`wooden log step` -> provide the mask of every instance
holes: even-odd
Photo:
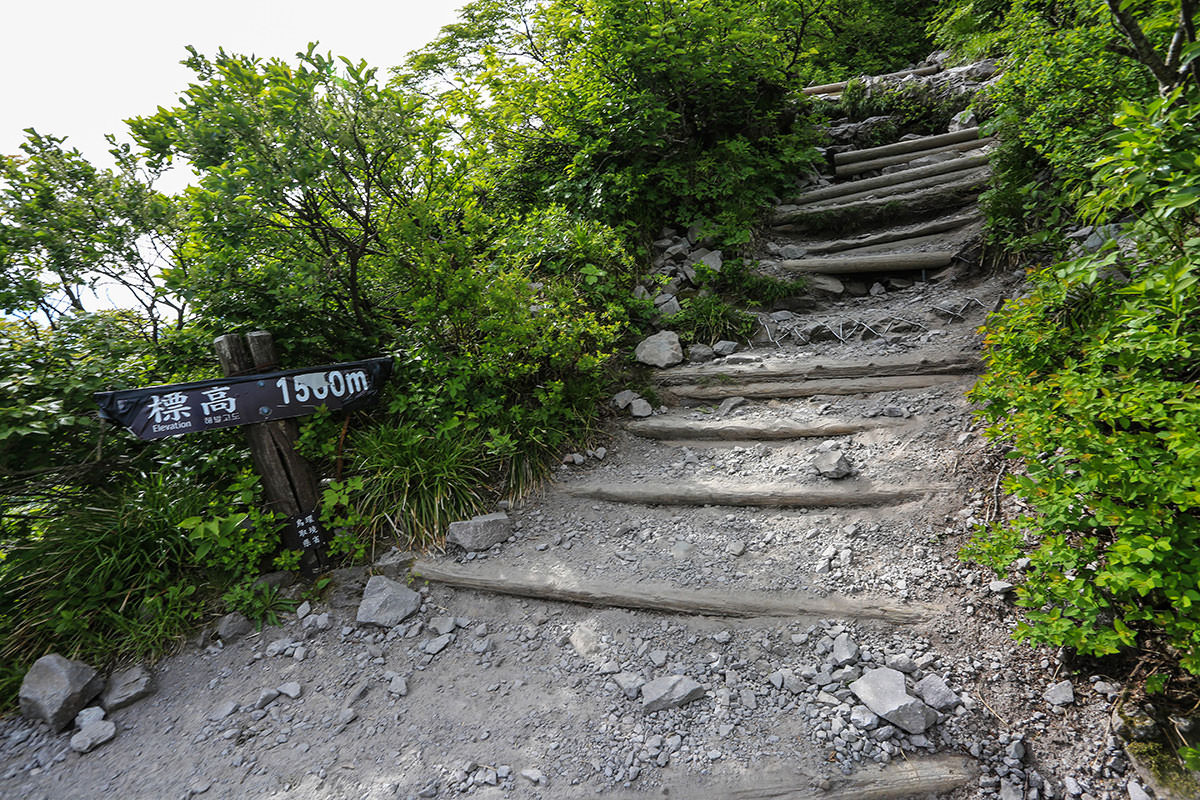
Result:
[[[971,760],[961,756],[943,755],[924,758],[905,758],[878,769],[863,769],[823,790],[813,788],[811,774],[798,774],[793,778],[758,774],[746,788],[730,787],[714,795],[735,800],[904,800],[908,798],[928,798],[938,796],[964,786],[978,778]]]
[[[929,150],[879,158],[874,160],[857,162],[835,167],[835,176],[839,178],[847,177],[900,164],[905,164],[922,157],[959,152],[966,152],[988,146],[995,141],[994,137],[980,139],[952,144]]]
[[[947,145],[975,140],[979,139],[980,129],[976,127],[960,131],[917,138],[874,147],[841,152],[834,155],[835,166],[873,160],[880,158],[936,149]]]
[[[900,376],[977,374],[982,370],[982,361],[976,355],[957,355],[937,360],[898,356],[877,358],[867,361],[833,361],[812,363],[808,361],[771,360],[746,364],[730,365],[720,362],[696,366],[683,366],[657,372],[653,377],[657,385],[667,387],[688,384],[734,384],[747,382],[792,381],[869,378]]]
[[[911,252],[880,255],[869,255],[788,260],[777,262],[777,268],[790,272],[834,275],[896,272],[918,270],[938,269],[951,265],[958,251],[941,250],[929,252]]]
[[[941,71],[941,66],[929,66],[895,72],[872,77],[877,80],[881,79],[898,78],[910,76],[925,76],[935,74]],[[844,90],[850,81],[844,81],[835,83],[806,87],[801,91],[806,95],[838,94]]]
[[[956,375],[917,375],[906,376],[850,379],[818,380],[796,382],[778,381],[735,384],[689,385],[674,386],[663,390],[670,398],[677,401],[682,399],[712,401],[738,396],[751,399],[794,398],[828,395],[840,396],[914,390],[949,384],[959,379]]]
[[[832,422],[809,424],[777,419],[756,422],[691,419],[664,416],[629,422],[625,426],[628,431],[640,437],[659,440],[736,441],[788,440],[849,435],[869,430],[892,427],[901,427],[900,423],[884,418],[851,422]]]
[[[944,174],[928,176],[880,188],[863,190],[828,200],[805,204],[802,208],[809,210],[818,210],[822,208],[872,198],[886,199],[897,198],[920,190],[944,185],[949,182],[964,179],[969,176],[986,178],[990,173],[986,164],[981,167],[974,167],[977,173],[969,170],[960,170]],[[953,163],[957,161],[977,160],[979,158],[988,159],[987,155],[957,159],[944,163]]]
[[[455,565],[417,559],[410,568],[414,577],[454,587],[543,600],[704,616],[743,618],[768,617],[833,617],[880,620],[897,624],[918,624],[933,617],[936,609],[925,604],[895,602],[864,597],[842,598],[836,596],[804,597],[794,591],[779,595],[741,591],[734,593],[682,589],[666,585],[647,583],[625,584],[588,579],[573,573],[575,568],[565,565],[526,571],[494,566],[465,568]]]
[[[835,184],[811,191],[792,199],[788,204],[801,205],[816,203],[869,191],[908,183],[932,177],[976,168],[988,165],[989,153],[965,156],[935,164],[895,172],[871,178]]]
[[[937,487],[921,486],[876,489],[869,484],[843,480],[836,489],[798,487],[792,484],[755,484],[727,485],[682,482],[669,484],[649,483],[626,484],[608,483],[567,485],[563,490],[569,495],[583,498],[638,505],[692,506],[705,505],[772,508],[876,507],[889,506],[910,501],[941,490]]]
[[[956,214],[896,231],[892,231],[851,239],[841,239],[810,245],[802,245],[809,255],[822,255],[853,250],[860,251],[886,245],[892,245],[896,248],[916,247],[932,240],[940,234],[952,232],[981,221],[982,216],[977,208],[965,214]]]
[[[857,200],[845,204],[824,206],[812,209],[805,207],[776,212],[772,218],[772,227],[785,232],[819,232],[831,234],[852,230],[858,230],[875,225],[892,227],[910,220],[919,220],[976,202],[978,194],[986,185],[986,171],[972,171],[955,180],[938,186],[920,190],[903,196]]]

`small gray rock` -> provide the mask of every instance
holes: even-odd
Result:
[[[850,463],[840,451],[831,451],[817,455],[813,462],[813,466],[817,473],[823,477],[834,479],[839,479],[849,476],[853,471]]]
[[[1068,680],[1063,680],[1048,687],[1043,694],[1043,697],[1046,701],[1055,706],[1062,706],[1074,703],[1075,698],[1072,683]]]
[[[361,625],[373,625],[386,628],[393,627],[418,610],[421,604],[420,594],[397,582],[383,576],[376,575],[370,577],[364,591],[356,616],[357,623]]]
[[[625,672],[621,672],[612,676],[613,680],[628,699],[636,699],[642,687],[645,683],[644,679],[640,676],[633,673]]]
[[[116,734],[116,726],[112,721],[106,720],[92,722],[85,726],[69,740],[71,749],[79,753],[87,753],[99,746],[113,739]]]
[[[1152,800],[1151,796],[1149,795],[1137,780],[1132,779],[1128,781],[1126,788],[1129,796],[1129,800]]]
[[[633,417],[642,418],[651,416],[653,412],[651,405],[644,399],[640,397],[630,404],[630,412]]]
[[[402,676],[396,675],[391,680],[388,687],[389,692],[402,697],[407,696],[408,692],[408,687],[406,679]]]
[[[718,356],[725,357],[736,353],[739,347],[738,343],[730,340],[721,340],[713,345],[713,352]]]
[[[739,557],[745,553],[747,547],[744,540],[736,540],[726,545],[726,552],[735,557]]]
[[[624,390],[613,396],[613,405],[622,410],[628,408],[631,403],[640,398],[639,394],[631,390]]]
[[[97,706],[92,706],[81,710],[76,716],[74,722],[76,728],[81,729],[93,722],[102,721],[105,717],[105,710]]]
[[[109,712],[129,706],[135,702],[152,694],[154,690],[152,674],[143,666],[139,665],[114,673],[109,679],[106,687],[100,699],[100,704]]]
[[[423,647],[424,652],[428,654],[435,655],[439,653],[447,647],[453,639],[453,634],[445,634],[429,641]]]
[[[512,524],[507,514],[502,511],[491,514],[473,517],[471,520],[454,522],[449,527],[446,539],[447,543],[458,545],[468,551],[477,551],[486,550],[510,537],[513,529]],[[582,464],[584,460],[581,455],[575,463]]]
[[[51,653],[38,659],[27,672],[19,689],[19,702],[21,713],[28,718],[45,721],[55,731],[61,730],[71,724],[77,714],[100,692],[104,685],[103,678],[92,668],[84,663],[70,660],[56,653]]]
[[[850,690],[873,712],[911,734],[922,734],[937,718],[937,712],[917,698],[908,695],[903,674],[896,670],[884,667],[867,671],[862,677],[850,684]]]
[[[284,683],[277,687],[277,691],[282,695],[294,700],[299,698],[302,693],[302,686],[297,682],[291,681]]]
[[[229,643],[251,632],[254,627],[250,620],[238,612],[232,612],[221,617],[218,621],[216,627],[216,636],[224,642]]]
[[[931,674],[926,676],[914,686],[915,693],[930,706],[939,711],[947,711],[952,709],[961,702],[959,696],[949,688],[945,681],[939,675]]]
[[[669,708],[679,707],[706,695],[704,688],[694,680],[683,675],[669,675],[646,683],[641,689],[643,712],[652,713]]]
[[[832,659],[835,667],[843,667],[855,663],[858,658],[860,650],[858,644],[851,639],[848,633],[843,632],[834,640],[832,652]]]
[[[715,358],[715,352],[710,346],[700,343],[689,345],[687,352],[688,360],[693,362],[704,363],[711,361]]]
[[[683,353],[678,334],[672,331],[662,331],[642,341],[635,349],[635,358],[641,363],[661,368],[672,366],[681,363],[683,359]]]

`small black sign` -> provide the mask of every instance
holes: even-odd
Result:
[[[290,537],[285,534],[284,541],[298,542],[305,553],[301,563],[303,570],[311,575],[319,573],[324,567],[326,562],[325,555],[329,541],[325,530],[318,519],[316,510],[298,518],[291,518],[288,522]]]
[[[325,407],[333,410],[358,408],[374,400],[392,372],[392,358],[384,357],[367,360],[254,375],[95,394],[101,417],[127,428],[141,439],[150,440],[207,430],[305,416]]]

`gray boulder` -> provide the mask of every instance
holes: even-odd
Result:
[[[706,695],[704,688],[696,681],[683,675],[670,675],[650,681],[641,687],[643,712],[651,713],[670,708],[679,707]]]
[[[642,341],[635,349],[635,358],[642,363],[661,368],[672,366],[678,364],[683,361],[683,353],[678,334],[672,331],[662,331]]]
[[[101,707],[110,712],[127,706],[154,693],[153,676],[144,666],[139,665],[114,673],[109,679],[100,700]]]
[[[905,687],[904,676],[899,671],[884,667],[868,671],[859,679],[850,684],[850,690],[874,713],[911,734],[922,734],[937,718],[937,712],[919,699],[908,694]]]
[[[361,625],[375,625],[381,627],[393,627],[418,610],[421,604],[420,594],[397,582],[382,576],[377,575],[371,577],[367,583],[356,616],[357,623]]]
[[[468,551],[476,551],[485,550],[509,538],[512,534],[512,524],[506,513],[498,512],[492,514],[477,516],[470,520],[451,523],[447,535],[447,542],[459,546]],[[584,461],[581,455],[579,463]]]
[[[110,720],[100,720],[86,725],[70,739],[70,747],[75,751],[81,753],[87,753],[114,738],[116,734],[116,725]]]
[[[631,390],[626,389],[613,396],[613,404],[618,408],[622,410],[626,409],[631,403],[640,398],[639,394]]]
[[[709,346],[701,343],[697,343],[690,346],[687,351],[688,359],[693,362],[703,363],[711,361],[715,358],[714,350]]]
[[[43,720],[57,731],[69,726],[76,716],[88,703],[100,693],[104,685],[103,678],[92,668],[84,663],[70,660],[56,653],[52,653],[38,659],[26,674],[19,690],[19,702],[21,713],[28,718]]]

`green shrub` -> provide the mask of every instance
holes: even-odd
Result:
[[[201,603],[197,592],[204,579],[194,567],[194,547],[178,524],[184,517],[200,513],[209,497],[188,481],[163,473],[132,476],[121,488],[74,495],[58,508],[27,508],[27,519],[35,530],[23,540],[6,542],[0,569],[0,660],[3,671],[3,697],[11,697],[28,663],[52,650],[102,666],[114,658],[164,651],[199,618]]]
[[[724,339],[745,341],[753,334],[758,321],[755,316],[730,305],[715,294],[701,294],[681,301],[682,311],[670,318],[670,324],[685,343],[696,343],[711,344]]]
[[[1143,105],[1125,104],[1106,156],[1096,162],[1093,189],[1081,204],[1096,220],[1139,211],[1140,217],[1123,232],[1123,245],[1033,273],[1031,295],[1008,303],[988,324],[989,373],[973,391],[991,425],[990,434],[1008,444],[1025,469],[1005,485],[1034,509],[1003,526],[980,530],[965,554],[1004,572],[1021,553],[1033,560],[1017,594],[1028,615],[1016,634],[1033,642],[1069,646],[1089,654],[1109,654],[1159,635],[1178,651],[1181,667],[1200,674],[1200,420],[1200,178],[1194,167],[1200,136],[1192,121],[1200,110],[1200,98],[1178,94]]]

